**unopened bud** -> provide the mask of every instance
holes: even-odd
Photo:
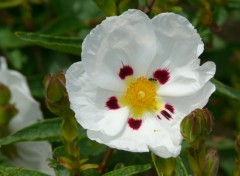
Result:
[[[212,130],[213,118],[210,112],[206,109],[197,109],[194,111],[186,117],[185,117],[181,123],[181,133],[184,139],[188,141],[190,144],[191,145],[196,148],[197,147],[203,142]]]
[[[9,104],[10,99],[11,97],[11,93],[8,87],[7,88],[4,84],[0,83],[0,106]]]
[[[216,176],[218,172],[219,164],[219,159],[218,152],[214,149],[209,149],[206,155],[204,163],[204,174],[202,175],[207,175]]]
[[[18,111],[14,105],[7,105],[5,106],[0,106],[0,126],[6,126],[13,116],[14,117],[17,113]]]
[[[240,134],[239,134],[236,139],[235,142],[235,146],[237,153],[238,151],[238,153],[240,157]],[[240,158],[239,158],[239,159],[240,159]]]
[[[70,105],[67,92],[66,90],[65,83],[66,82],[64,73],[62,72],[61,72],[54,74],[50,74],[46,76],[44,80],[45,92],[45,101],[47,106],[49,110],[55,114],[59,115],[63,116],[62,115],[67,113],[72,110],[70,110]]]

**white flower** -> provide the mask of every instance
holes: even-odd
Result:
[[[85,39],[82,46],[82,61],[74,64],[69,68],[66,74],[66,84],[72,109],[74,110],[77,121],[87,130],[87,134],[89,138],[114,148],[135,152],[146,152],[150,150],[162,158],[175,157],[180,154],[182,137],[180,131],[180,123],[184,117],[196,108],[202,108],[208,101],[209,97],[215,90],[215,86],[208,80],[213,77],[216,68],[214,62],[207,62],[201,66],[198,57],[203,52],[203,44],[200,37],[192,25],[182,16],[172,13],[163,13],[156,16],[152,19],[139,10],[129,10],[119,16],[109,17],[94,29],[90,33]]]
[[[31,95],[26,81],[23,75],[16,71],[8,69],[5,59],[2,57],[0,57],[0,83],[6,85],[10,90],[12,95],[10,102],[15,105],[18,110],[18,112],[16,116],[11,119],[9,126],[11,133],[17,131],[38,121],[43,119],[40,109],[39,103],[34,100]],[[17,151],[17,156],[10,160],[11,165],[37,170],[50,175],[54,175],[53,171],[48,165],[48,159],[51,158],[51,145],[47,142],[21,142],[15,144]]]

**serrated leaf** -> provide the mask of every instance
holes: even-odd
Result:
[[[56,119],[51,119],[38,122],[32,125],[22,129],[10,135],[0,139],[0,145],[7,145],[13,143],[25,141],[33,141],[50,140],[54,140],[59,139],[61,132],[60,128],[61,128],[62,119],[60,118],[54,118]]]
[[[24,169],[25,168],[9,167],[0,166],[0,176],[49,176],[46,174],[44,174],[36,171]]]
[[[240,91],[234,89],[228,86],[213,78],[212,80],[211,78],[211,82],[216,86],[217,91],[229,97],[240,101]]]
[[[81,47],[82,39],[78,38],[66,37],[55,36],[42,34],[33,33],[17,32],[14,34],[19,38],[25,41],[30,42],[33,44],[35,44],[43,47],[46,48],[61,52],[71,54],[80,56],[81,51]]]
[[[141,173],[146,171],[150,169],[151,169],[151,165],[150,164],[147,164],[143,165],[138,165],[130,166],[115,170],[107,173],[102,176],[132,176],[130,175]]]
[[[177,157],[176,160],[176,164],[175,175],[178,176],[188,176],[187,170],[186,169],[180,157]]]
[[[97,5],[107,16],[111,16],[116,15],[117,10],[116,5],[116,4],[115,0],[93,0]]]

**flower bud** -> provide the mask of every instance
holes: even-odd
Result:
[[[9,102],[11,97],[11,93],[9,89],[4,84],[0,83],[0,106],[9,104]]]
[[[49,110],[55,114],[63,116],[63,114],[69,113],[70,109],[70,105],[67,92],[66,90],[65,83],[66,82],[64,73],[62,72],[61,72],[54,74],[50,74],[46,76],[44,80],[45,92],[45,101],[47,106]]]
[[[206,109],[196,109],[190,114],[186,117],[185,117],[181,123],[181,133],[184,139],[188,141],[192,147],[196,148],[197,147],[203,142],[212,130],[213,118],[210,112]]]
[[[204,171],[203,175],[207,175],[216,176],[218,172],[219,164],[219,159],[218,152],[214,149],[209,149],[206,155],[204,163]]]
[[[14,105],[7,105],[5,106],[0,106],[0,126],[6,126],[13,116],[14,117],[17,113],[18,111]]]
[[[235,142],[235,146],[237,153],[238,151],[239,157],[240,155],[240,134],[239,134],[236,139]]]

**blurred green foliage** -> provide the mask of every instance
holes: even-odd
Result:
[[[102,21],[106,16],[117,15],[130,8],[134,8],[141,9],[151,17],[163,12],[174,12],[182,15],[189,19],[199,32],[205,44],[205,50],[201,57],[202,61],[213,60],[217,66],[217,72],[215,78],[220,81],[212,80],[218,87],[218,91],[211,97],[208,107],[215,117],[213,133],[210,139],[206,142],[208,146],[214,147],[218,149],[220,156],[220,166],[219,175],[224,176],[233,175],[234,163],[236,152],[234,148],[234,140],[240,129],[240,107],[239,105],[240,75],[240,0],[234,0],[126,0],[27,0],[0,0],[0,54],[6,57],[10,67],[19,71],[26,76],[33,95],[42,103],[42,107],[45,117],[49,118],[53,117],[44,104],[44,87],[42,83],[43,79],[46,74],[58,72],[62,70],[66,70],[72,63],[80,60],[81,44],[84,38],[89,32],[94,27]],[[150,154],[139,154],[120,151],[114,151],[107,165],[107,170],[119,169],[126,165],[133,165],[146,164],[150,163]],[[81,155],[85,155],[93,163],[100,163],[105,151],[105,146],[89,140],[86,136],[82,136],[81,146]],[[31,139],[32,140],[41,140],[52,137],[57,138],[60,129],[56,125],[56,130],[54,134],[48,134],[46,128],[42,138],[32,136],[10,139],[19,141]],[[54,154],[59,156],[59,143],[55,141],[52,146],[56,149]],[[55,167],[60,167],[59,175],[67,175],[66,171],[58,165]],[[141,166],[147,171],[148,165]],[[33,126],[23,130],[33,130]],[[43,122],[47,125],[52,121]],[[92,175],[90,171],[85,175]],[[57,164],[53,159],[52,164]],[[232,87],[230,90],[226,85]],[[14,137],[18,136],[17,132]],[[61,124],[59,122],[54,125]],[[183,162],[187,161],[183,158]]]

